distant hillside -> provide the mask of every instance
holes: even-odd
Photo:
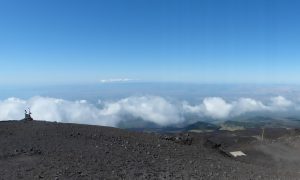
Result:
[[[279,117],[278,118],[263,116],[253,116],[255,117],[241,118],[234,118],[236,119],[226,121],[220,124],[221,128],[221,130],[239,130],[253,128],[263,128],[261,127],[268,128],[299,128],[300,126],[300,121],[298,118],[290,117],[285,118]]]
[[[149,132],[154,132],[163,133],[167,132],[168,133],[187,132],[203,132],[214,131],[220,129],[220,126],[207,122],[199,121],[197,122],[183,127],[169,126],[163,127],[156,125],[152,123],[147,126],[147,123],[137,123],[134,127],[126,128],[128,126],[121,126],[121,128],[122,128],[134,131]]]
[[[199,131],[199,132],[203,131],[201,132],[206,131],[214,131],[220,129],[220,126],[207,122],[203,122],[199,121],[200,122],[197,122],[193,124],[189,125],[184,128],[185,131],[191,131],[195,132]]]

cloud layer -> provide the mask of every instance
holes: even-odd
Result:
[[[235,101],[228,102],[222,98],[218,97],[205,97],[201,103],[192,105],[189,102],[175,103],[158,96],[148,96],[130,97],[114,101],[99,101],[99,104],[92,104],[84,100],[76,101],[71,101],[60,99],[36,96],[27,100],[16,98],[9,98],[0,102],[0,120],[15,120],[22,119],[24,115],[24,109],[30,108],[33,114],[33,118],[36,119],[51,121],[66,122],[112,126],[116,127],[120,122],[125,121],[129,118],[139,119],[159,125],[164,126],[184,123],[186,120],[186,114],[192,114],[201,117],[206,117],[220,120],[240,115],[251,112],[277,112],[297,109],[295,103],[281,96],[271,98],[268,102],[264,103],[260,101],[249,98],[240,98]]]
[[[201,116],[205,116],[216,119],[224,119],[240,115],[251,112],[275,112],[280,111],[295,110],[294,103],[281,96],[271,98],[269,103],[265,104],[261,101],[248,98],[239,98],[237,101],[227,102],[222,98],[218,97],[209,97],[204,99],[203,102],[197,105],[189,105],[187,102],[183,103],[184,112],[194,113]]]
[[[132,97],[126,98],[113,102],[102,102],[97,105],[91,104],[84,100],[78,101],[70,101],[59,99],[44,97],[34,97],[26,101],[18,98],[10,98],[0,102],[0,120],[5,120],[22,119],[24,115],[23,116],[24,109],[30,108],[33,114],[33,118],[36,119],[52,121],[81,123],[111,126],[116,126],[120,121],[126,120],[125,117],[139,118],[162,126],[179,123],[183,121],[183,119],[179,114],[178,108],[163,98],[155,96],[143,96],[141,97]]]

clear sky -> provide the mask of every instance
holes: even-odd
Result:
[[[121,78],[137,79],[143,81],[164,81],[220,83],[300,83],[300,69],[300,22],[300,1],[293,0],[146,0],[22,0],[1,0],[0,8],[0,84],[20,84],[83,83],[98,82],[102,79]]]

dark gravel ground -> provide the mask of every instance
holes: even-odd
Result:
[[[190,134],[193,139],[192,145],[186,145],[167,140],[158,134],[134,132],[108,127],[55,123],[36,121],[28,122],[22,121],[0,122],[0,179],[6,180],[13,179],[96,179],[203,179],[275,179],[300,179],[300,150],[300,144],[298,132],[290,130],[266,130],[266,140],[263,144],[254,137],[260,133],[259,130],[194,134]],[[247,153],[247,157],[239,158],[232,158],[223,154],[218,150],[205,145],[208,138],[214,138],[224,142],[224,148],[230,150],[242,150]],[[273,153],[274,147],[278,152]],[[286,152],[290,156],[285,156]]]

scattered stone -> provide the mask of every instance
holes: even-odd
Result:
[[[173,136],[169,135],[170,136],[166,135],[161,137],[161,139],[169,141],[172,141],[179,144],[186,145],[191,145],[193,141],[193,139],[189,134],[189,133],[185,134],[171,135]]]
[[[299,166],[282,166],[279,172],[276,162],[266,156],[253,154],[253,149],[244,149],[254,147],[255,143],[243,145],[243,141],[225,141],[221,138],[211,138],[218,134],[222,137],[229,132],[201,133],[197,134],[193,133],[172,134],[164,135],[132,132],[115,128],[96,126],[90,126],[34,121],[30,123],[16,122],[0,122],[0,133],[6,135],[10,132],[15,132],[13,136],[0,136],[0,179],[78,179],[160,179],[164,178],[169,179],[300,179]],[[294,132],[295,136],[284,136],[276,140],[276,144],[281,143],[299,145],[300,137]],[[221,152],[225,154],[240,149],[248,155],[242,159],[228,158],[217,153]],[[242,136],[235,132],[235,137],[253,136],[253,131],[244,131]],[[300,151],[294,151],[295,155],[300,155]],[[70,135],[75,136],[70,139]],[[289,165],[289,161],[284,161]],[[81,138],[73,138],[79,136]]]

